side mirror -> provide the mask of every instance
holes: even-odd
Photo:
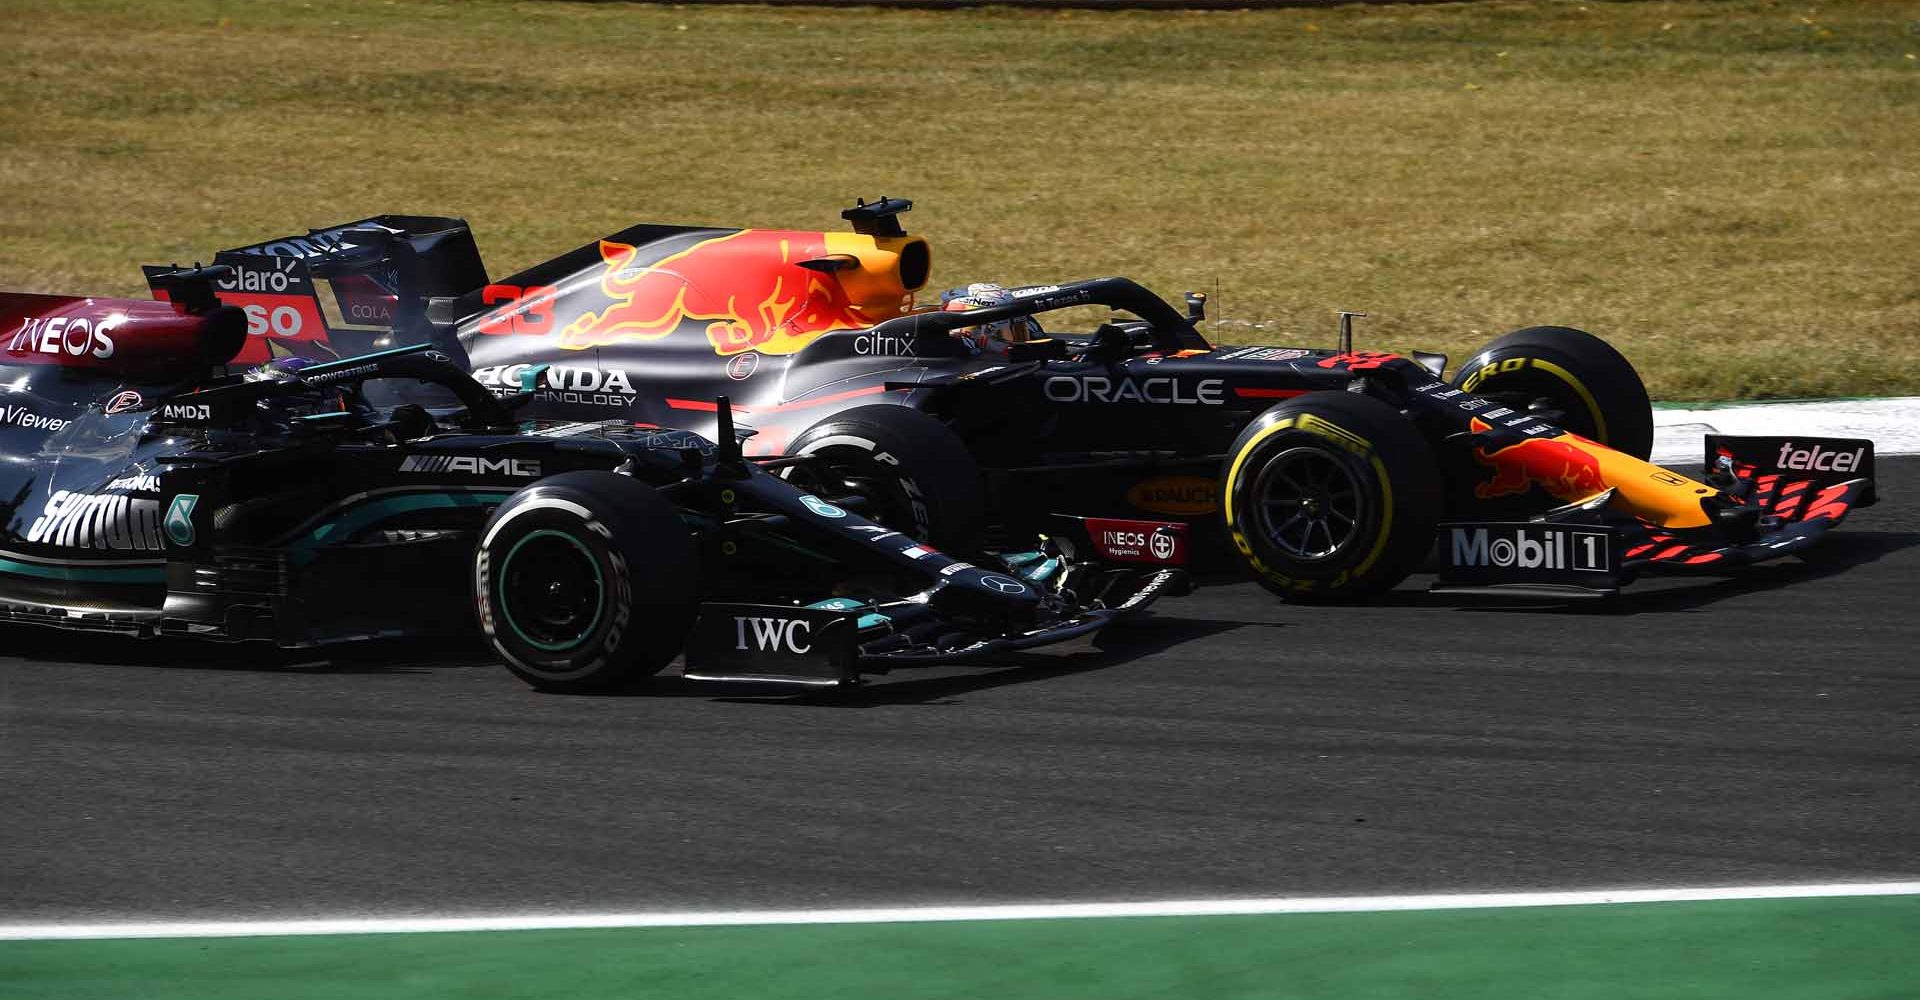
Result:
[[[1205,320],[1205,308],[1207,300],[1205,293],[1189,291],[1185,293],[1184,298],[1187,309],[1186,318],[1192,323],[1197,324]]]
[[[546,364],[540,364],[527,367],[518,376],[518,391],[514,394],[498,400],[507,411],[517,410],[533,401],[541,379],[551,366]]]
[[[1087,357],[1091,360],[1110,362],[1121,360],[1130,356],[1133,352],[1132,338],[1126,330],[1112,323],[1104,323],[1096,329],[1090,342]]]

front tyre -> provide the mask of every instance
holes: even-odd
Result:
[[[1494,399],[1523,412],[1540,399],[1562,415],[1554,421],[1567,430],[1645,461],[1650,456],[1653,437],[1653,420],[1648,393],[1640,376],[1624,356],[1600,338],[1575,328],[1549,326],[1524,328],[1488,342],[1456,371],[1451,383],[1454,387]]]
[[[494,511],[484,528],[476,551],[472,584],[482,631],[511,672],[538,689],[571,692],[602,691],[659,671],[679,653],[697,612],[697,552],[676,509],[649,486],[613,472],[582,471],[548,477],[516,493]]]
[[[936,418],[915,408],[891,404],[871,404],[850,408],[811,427],[795,439],[787,453],[811,457],[822,463],[829,476],[868,500],[863,516],[942,548],[968,549],[977,544],[983,529],[985,498],[979,467],[960,436]],[[805,470],[794,469],[784,473],[790,479],[801,480]]]
[[[1415,569],[1430,550],[1442,497],[1440,474],[1430,446],[1409,420],[1389,404],[1353,392],[1313,392],[1270,408],[1241,432],[1228,454],[1222,478],[1223,512],[1234,546],[1261,585],[1290,601],[1355,601],[1391,589]]]

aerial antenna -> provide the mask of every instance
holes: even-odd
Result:
[[[731,402],[728,396],[716,396],[715,400],[717,421],[715,474],[725,478],[745,479],[748,474],[735,428]]]
[[[1342,310],[1338,313],[1340,318],[1339,335],[1339,349],[1341,353],[1351,354],[1353,349],[1352,324],[1353,319],[1367,317],[1368,313]]]

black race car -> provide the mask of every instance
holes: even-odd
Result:
[[[327,353],[422,339],[469,365],[480,384],[510,395],[536,370],[530,413],[565,419],[624,419],[717,434],[716,394],[734,398],[754,455],[812,457],[859,486],[877,520],[944,544],[1001,545],[1048,529],[1057,513],[1176,520],[1188,526],[1198,567],[1248,573],[1288,600],[1357,599],[1395,586],[1440,543],[1443,588],[1609,595],[1640,570],[1714,571],[1799,550],[1871,497],[1872,443],[1802,437],[1710,439],[1704,482],[1647,463],[1653,430],[1647,393],[1631,365],[1604,341],[1570,327],[1531,327],[1494,340],[1446,379],[1444,357],[1354,350],[1345,326],[1337,349],[1212,345],[1198,331],[1205,299],[1191,294],[1183,312],[1124,277],[1015,288],[1009,304],[957,312],[913,307],[932,270],[928,244],[898,224],[910,202],[884,199],[845,211],[853,233],[637,225],[499,281],[489,281],[464,221],[442,217],[386,216],[220,253],[239,272],[227,294],[251,316],[255,348]],[[953,331],[1078,306],[1106,306],[1115,316],[1095,329],[976,352]]]
[[[155,275],[169,302],[0,294],[0,320],[12,335],[0,360],[0,433],[0,619],[72,628],[307,645],[371,637],[482,632],[514,673],[542,689],[601,689],[656,671],[684,652],[688,676],[841,684],[898,666],[959,661],[1084,635],[1185,585],[1180,525],[1130,521],[1106,527],[1140,537],[1139,553],[1101,549],[1078,520],[1062,521],[1046,544],[997,555],[975,546],[958,559],[861,515],[866,499],[824,462],[800,457],[768,462],[743,458],[725,397],[714,400],[714,436],[615,419],[564,421],[527,418],[545,369],[527,368],[519,391],[497,396],[442,350],[420,343],[322,362],[292,356],[239,369],[229,365],[247,342],[248,309],[220,302],[217,285],[236,285],[236,272],[220,265]],[[969,457],[927,416],[924,455],[965,464]],[[380,404],[383,393],[428,401]]]

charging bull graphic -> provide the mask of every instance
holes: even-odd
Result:
[[[1473,448],[1473,455],[1478,462],[1493,470],[1492,478],[1475,486],[1475,495],[1482,500],[1525,493],[1536,485],[1558,499],[1571,502],[1592,496],[1608,487],[1600,460],[1581,446],[1603,447],[1575,434],[1564,432],[1552,438],[1530,438],[1499,449]],[[1470,429],[1477,434],[1491,429],[1483,420],[1470,420]]]
[[[600,287],[613,302],[602,310],[584,314],[559,331],[559,347],[576,350],[627,341],[656,339],[671,333],[686,320],[707,321],[706,333],[716,353],[726,357],[749,351],[778,355],[793,354],[823,332],[865,327],[899,312],[899,303],[870,317],[873,310],[853,301],[835,272],[849,256],[847,248],[834,247],[835,237],[859,240],[854,234],[747,230],[704,241],[649,265],[636,264],[640,248],[603,239],[599,247],[605,267]]]

